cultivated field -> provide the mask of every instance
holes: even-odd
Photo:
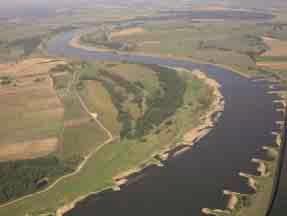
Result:
[[[57,64],[62,64],[65,62],[53,61],[38,58],[40,59],[32,59],[23,61],[17,64],[6,64],[0,66],[0,78],[2,81],[0,88],[0,97],[1,108],[0,121],[5,123],[5,127],[1,127],[0,134],[1,138],[0,143],[0,160],[12,160],[34,158],[47,155],[58,150],[58,137],[60,133],[64,111],[62,104],[54,90],[52,80],[49,75],[49,70]]]

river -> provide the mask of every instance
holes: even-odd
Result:
[[[273,103],[279,97],[266,93],[270,90],[267,81],[255,82],[230,71],[216,66],[204,64],[196,64],[186,60],[174,60],[166,58],[141,56],[137,55],[123,55],[83,50],[69,47],[68,43],[73,36],[74,32],[67,32],[58,35],[50,40],[47,44],[48,54],[84,60],[122,60],[147,64],[157,64],[190,69],[198,68],[206,72],[209,77],[214,79],[222,85],[221,90],[225,100],[225,109],[215,128],[195,145],[192,149],[171,160],[166,161],[164,167],[150,167],[144,171],[141,178],[121,188],[121,192],[109,190],[96,195],[92,195],[78,204],[75,208],[66,214],[66,216],[112,216],[116,215],[125,216],[196,216],[201,215],[201,208],[225,208],[226,201],[222,193],[224,189],[240,192],[250,192],[243,178],[238,177],[238,172],[254,172],[254,165],[250,162],[252,158],[260,155],[262,146],[273,143],[276,138],[270,133],[279,129],[275,122],[283,119],[283,114],[275,110],[282,107]]]

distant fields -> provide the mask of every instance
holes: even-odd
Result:
[[[201,121],[200,117],[210,109],[210,105],[214,98],[212,87],[207,87],[204,81],[197,79],[190,73],[157,66],[149,66],[116,62],[117,63],[104,62],[100,63],[86,63],[57,67],[51,70],[50,74],[56,84],[59,78],[61,85],[55,86],[65,109],[64,116],[64,126],[60,141],[60,146],[57,156],[68,162],[82,157],[96,148],[97,150],[84,167],[78,174],[67,178],[61,181],[48,191],[31,197],[0,209],[0,215],[21,215],[25,212],[31,215],[37,215],[47,212],[54,212],[57,208],[93,191],[98,191],[107,187],[113,187],[115,183],[113,178],[148,163],[154,160],[153,156],[163,150],[180,142],[186,131],[199,125]],[[101,145],[107,137],[87,115],[82,111],[75,97],[76,90],[83,99],[91,112],[98,113],[99,120],[112,132],[115,137],[120,136],[121,140],[105,145]],[[154,122],[154,127],[146,126],[145,118],[150,122]],[[179,89],[174,89],[175,84],[170,81],[175,81]],[[156,109],[161,109],[162,113],[157,113]],[[63,80],[67,80],[66,86]]]
[[[228,66],[244,74],[251,75],[259,74],[256,64],[257,60],[262,61],[269,52],[269,45],[262,36],[269,35],[280,38],[284,38],[283,36],[287,30],[286,26],[274,23],[265,24],[241,23],[236,24],[229,21],[208,23],[207,22],[197,23],[189,23],[186,21],[177,22],[177,21],[151,21],[144,24],[126,27],[110,26],[104,29],[100,28],[95,32],[82,36],[81,41],[88,46],[92,46],[125,52],[131,52],[149,54],[154,54],[171,57],[188,58]],[[277,52],[272,54],[274,56],[283,56]],[[282,46],[277,44],[278,49],[285,50]],[[104,37],[99,37],[99,35],[104,35]]]
[[[218,23],[210,24],[202,23],[198,24],[194,23],[190,24],[186,23],[172,22],[170,23],[157,22],[153,23],[146,23],[143,27],[144,30],[135,34],[126,35],[117,35],[116,31],[110,34],[118,37],[111,37],[110,43],[107,38],[92,37],[91,32],[88,37],[82,38],[82,42],[87,42],[88,45],[92,45],[122,51],[136,52],[148,54],[158,54],[172,57],[187,57],[214,63],[229,65],[234,67],[252,71],[255,66],[252,56],[268,48],[264,44],[261,39],[256,36],[258,32],[265,31],[256,26],[248,25],[238,25],[230,23]],[[99,32],[95,34],[101,34]]]

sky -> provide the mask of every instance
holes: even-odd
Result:
[[[53,10],[57,8],[69,7],[73,7],[79,5],[84,5],[83,2],[92,1],[99,1],[97,0],[0,0],[0,18],[6,18],[18,16],[35,15],[48,14],[51,8]]]
[[[167,0],[0,0],[1,5],[0,10],[0,14],[7,9],[19,11],[24,10],[28,8],[32,8],[36,9],[39,8],[44,9],[64,7],[70,7],[85,6],[89,4],[94,4],[99,2],[103,3],[116,4],[122,3],[141,2],[149,1],[156,2],[156,1],[163,2]],[[207,3],[220,2],[231,3],[234,5],[246,7],[246,6],[255,7],[271,7],[278,4],[278,3],[287,2],[287,0],[186,0],[192,3]],[[174,1],[176,2],[179,0],[168,0],[170,2]]]
[[[9,7],[9,8],[13,7],[26,6],[24,7],[31,6],[48,6],[57,5],[74,4],[79,4],[79,3],[84,0],[9,0],[0,0],[1,6],[1,7],[6,8],[4,7]]]
[[[48,14],[56,9],[63,8],[68,8],[89,7],[92,5],[97,5],[97,3],[107,4],[112,5],[118,5],[121,3],[144,2],[168,1],[166,0],[0,0],[0,18],[6,18],[18,16],[29,16],[34,14],[38,16],[42,14]],[[174,1],[172,0],[167,0],[170,1]]]

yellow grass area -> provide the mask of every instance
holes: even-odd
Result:
[[[268,68],[276,70],[287,70],[287,62],[271,62],[265,61],[267,62],[257,62],[257,66]]]
[[[10,144],[2,144],[0,150],[1,148],[0,155],[0,161],[15,160],[32,159],[36,157],[45,156],[52,152],[55,152],[57,149],[58,138],[57,137],[53,137],[53,138],[42,139],[16,143]]]
[[[119,134],[120,126],[120,125],[117,119],[118,117],[118,112],[116,108],[114,107],[111,96],[110,95],[100,81],[91,80],[90,81],[86,81],[86,88],[84,93],[82,96],[91,112],[99,114],[98,115],[98,117],[109,130],[114,134]]]
[[[11,84],[5,85],[0,85],[0,120],[1,124],[0,131],[0,160],[14,160],[19,159],[34,158],[46,155],[56,150],[58,141],[57,137],[62,124],[64,110],[63,106],[56,93],[53,86],[53,82],[48,72],[52,68],[59,64],[64,64],[64,61],[57,61],[52,59],[40,58],[34,58],[21,61],[15,64],[0,64],[0,76],[8,76],[12,78]]]
[[[264,42],[267,44],[270,49],[271,50],[269,50],[262,55],[264,56],[287,56],[287,41],[284,41],[268,37],[263,37]]]
[[[145,30],[143,28],[139,27],[135,27],[133,28],[129,28],[119,31],[112,32],[110,36],[111,36],[111,38],[126,36],[134,35],[135,34],[139,34],[145,32]]]

